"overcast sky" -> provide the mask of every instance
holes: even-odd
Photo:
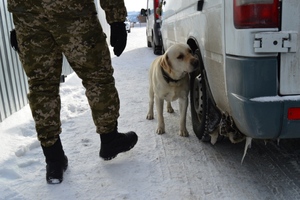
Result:
[[[127,9],[127,11],[140,11],[142,7],[143,8],[146,8],[147,2],[147,0],[125,0],[125,4]]]

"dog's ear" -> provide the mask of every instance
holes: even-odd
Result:
[[[172,67],[170,62],[169,59],[168,55],[166,54],[162,56],[160,60],[160,66],[163,67],[164,70],[170,74],[171,72]]]

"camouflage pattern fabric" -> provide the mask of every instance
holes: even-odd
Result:
[[[59,10],[55,3],[65,1],[55,1],[45,13],[40,12],[19,12],[21,9],[29,7],[28,1],[9,0],[9,8],[13,13],[13,17],[20,51],[19,56],[26,74],[28,75],[29,91],[28,98],[35,124],[38,137],[42,145],[47,147],[53,145],[61,132],[60,112],[61,106],[59,91],[60,78],[62,67],[62,53],[65,55],[72,68],[82,80],[82,84],[86,89],[86,94],[91,110],[97,133],[104,134],[113,131],[117,124],[117,120],[119,116],[119,99],[113,76],[113,69],[111,65],[110,53],[106,41],[106,36],[103,31],[97,16],[94,10],[95,6],[91,9],[88,3],[82,3],[88,7],[79,10],[93,10],[88,15],[66,15],[63,17],[59,15],[50,15],[50,11],[57,14]],[[119,16],[113,15],[114,20],[123,20],[123,13]],[[31,9],[39,10],[36,3]],[[66,7],[71,8],[71,3],[68,3]],[[70,13],[77,9],[69,9]],[[70,1],[74,5],[75,1]],[[52,10],[52,8],[57,8],[57,10]],[[17,13],[14,9],[19,9]]]
[[[7,0],[8,8],[9,12],[18,13],[26,13],[39,14],[41,13],[53,16],[58,16],[62,17],[67,16],[67,17],[78,16],[84,16],[96,13],[96,9],[94,4],[94,0],[57,0],[53,1],[45,0]],[[116,22],[124,22],[127,15],[127,11],[123,0],[100,0],[100,4],[102,8],[106,14],[106,19],[109,24]]]

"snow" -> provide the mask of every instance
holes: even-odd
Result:
[[[150,121],[146,119],[148,108],[148,69],[151,63],[155,58],[151,48],[146,47],[146,27],[135,27],[128,35],[128,40],[125,52],[119,57],[112,56],[112,60],[115,71],[116,86],[119,92],[121,103],[119,123],[119,131],[124,132],[134,130],[139,135],[139,140],[136,146],[128,152],[120,154],[114,159],[110,161],[104,161],[98,157],[100,145],[99,135],[95,133],[95,128],[80,79],[74,74],[68,76],[65,83],[61,83],[62,108],[61,112],[62,130],[61,138],[65,152],[69,159],[69,167],[64,175],[64,180],[61,184],[53,185],[47,184],[45,178],[45,163],[40,145],[37,140],[31,113],[28,105],[0,123],[0,139],[1,143],[0,158],[0,199],[25,200],[36,200],[43,199],[47,200],[58,199],[72,200],[76,199],[85,200],[97,199],[110,200],[128,199],[133,200],[166,200],[231,199],[282,199],[299,195],[297,187],[290,179],[284,176],[275,179],[271,178],[277,170],[273,161],[269,162],[265,157],[257,162],[258,167],[248,162],[247,155],[243,164],[239,164],[242,157],[244,144],[235,144],[221,143],[214,146],[199,141],[193,133],[189,115],[187,119],[187,128],[190,134],[188,138],[178,136],[179,122],[178,102],[173,103],[175,113],[169,114],[165,112],[166,133],[160,136],[155,133],[157,122],[156,118]],[[259,179],[273,180],[271,182],[264,182]],[[268,166],[273,170],[266,173]]]

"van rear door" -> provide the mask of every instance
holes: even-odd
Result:
[[[282,1],[282,18],[281,23],[282,21],[281,32],[288,32],[288,38],[284,41],[286,46],[290,46],[293,45],[295,49],[291,51],[294,52],[281,53],[280,58],[280,95],[300,95],[300,0],[289,0],[287,1]],[[293,44],[289,44],[289,42],[293,42]]]

